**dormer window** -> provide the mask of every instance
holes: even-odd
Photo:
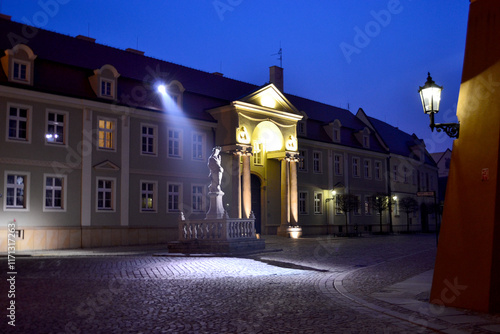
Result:
[[[120,75],[115,68],[111,65],[108,64],[103,66],[99,69],[94,70],[94,75],[89,78],[92,88],[97,96],[102,98],[111,99],[116,99],[117,95],[117,80]]]
[[[29,65],[25,62],[20,62],[22,61],[15,60],[13,63],[13,69],[14,67],[13,74],[13,80],[28,81],[27,69]]]
[[[341,140],[341,122],[337,119],[333,122],[332,129],[332,140],[335,142],[339,143]]]
[[[36,57],[31,49],[27,46],[23,44],[19,44],[11,49],[5,50],[5,56],[1,58],[2,67],[4,71],[7,75],[9,81],[19,83],[32,85],[33,71],[34,61]]]
[[[101,96],[106,97],[113,97],[113,81],[107,79],[101,78]]]
[[[306,133],[306,130],[305,121],[299,121],[297,124],[297,133],[300,135],[304,135],[305,137]]]

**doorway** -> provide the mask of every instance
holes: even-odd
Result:
[[[262,224],[261,209],[261,181],[259,177],[255,174],[251,174],[251,207],[255,217],[255,225],[256,233],[261,234],[262,229],[261,222]]]

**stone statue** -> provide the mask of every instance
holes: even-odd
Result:
[[[207,165],[210,171],[209,176],[211,179],[211,183],[209,186],[209,192],[221,192],[221,184],[223,171],[223,167],[221,165],[221,157],[220,155],[221,147],[217,146],[212,149],[212,153],[208,159]]]

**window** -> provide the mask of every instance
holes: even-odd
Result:
[[[305,124],[305,122],[303,121],[299,121],[297,124],[297,130],[298,134],[302,135],[306,135]]]
[[[299,155],[300,159],[298,165],[298,170],[301,171],[306,172],[307,170],[307,151],[305,150],[299,150]]]
[[[354,206],[353,213],[355,215],[361,215],[361,210],[360,206],[361,202],[361,196],[357,195],[356,194],[357,200],[358,201],[356,201]]]
[[[157,126],[153,125],[141,124],[141,155],[150,155],[157,156]]]
[[[369,148],[370,146],[369,136],[367,135],[363,135],[363,147],[365,148]]]
[[[173,129],[169,129],[168,132],[168,155],[169,157],[178,158],[182,158],[182,134],[181,130]]]
[[[322,214],[323,212],[323,194],[319,192],[315,192],[314,195],[314,213],[317,214]]]
[[[335,154],[334,157],[334,169],[335,175],[337,175],[339,176],[343,174],[343,156],[339,154]]]
[[[141,212],[156,212],[157,208],[156,200],[157,194],[157,182],[153,181],[141,181]]]
[[[372,171],[371,164],[371,160],[364,160],[364,177],[368,179],[371,179],[372,177]]]
[[[333,131],[333,140],[336,142],[340,142],[340,129],[336,128],[334,128]]]
[[[100,93],[101,97],[114,98],[114,80],[111,80],[102,78],[101,81],[100,89]]]
[[[205,139],[204,141],[205,135],[205,134],[198,132],[193,132],[192,137],[192,159],[195,160],[203,161],[205,160],[204,153]]]
[[[98,119],[98,149],[115,150],[115,128],[116,128],[114,120],[104,119]]]
[[[382,172],[381,167],[382,169],[382,165],[380,161],[375,161],[375,179],[380,180],[382,179]]]
[[[371,197],[369,196],[365,196],[364,207],[364,214],[367,215],[371,215],[372,213],[372,204]]]
[[[263,143],[255,142],[254,141],[253,152],[253,161],[254,165],[258,165],[262,166],[263,165],[262,158],[264,147],[263,148]]]
[[[67,115],[66,113],[51,111],[47,111],[47,124],[45,138],[47,143],[64,145],[66,143],[65,132],[65,123]]]
[[[203,192],[204,186],[202,185],[193,185],[192,188],[192,208],[194,212],[203,212],[204,210],[204,196]]]
[[[399,166],[395,165],[393,167],[393,181],[396,182],[398,181],[398,167]]]
[[[55,210],[59,211],[65,209],[65,199],[64,201],[65,190],[66,176],[50,175],[45,175],[44,207],[44,211]]]
[[[168,202],[167,209],[168,207],[168,212],[178,212],[180,211],[181,189],[181,185],[179,184],[168,184],[167,189],[168,187]]]
[[[316,173],[322,173],[322,153],[318,151],[314,151],[313,154],[313,172]]]
[[[335,196],[335,213],[338,215],[342,214],[342,211],[340,205],[340,196]]]
[[[29,142],[30,138],[29,139],[30,122],[31,108],[22,106],[9,106],[8,120],[7,125],[8,129],[7,132],[7,136],[8,140],[24,141]]]
[[[408,183],[408,171],[407,167],[403,167],[403,172],[404,182],[405,184]]]
[[[5,203],[4,208],[7,210],[28,210],[28,193],[29,173],[15,172],[6,172],[5,177]]]
[[[307,214],[308,212],[307,207],[308,193],[303,191],[300,191],[298,195],[299,195],[299,204],[298,202],[299,210],[299,214]]]
[[[352,160],[352,171],[353,177],[360,177],[360,158],[357,157],[353,157]]]
[[[23,62],[18,60],[14,60],[16,61],[13,61],[13,77],[12,77],[14,81],[22,81],[26,82],[29,81],[28,72],[29,74],[28,69],[29,63]]]
[[[115,211],[115,179],[109,178],[97,178],[97,211]]]
[[[395,199],[394,202],[394,214],[395,216],[399,216],[400,215],[399,208],[399,199]]]

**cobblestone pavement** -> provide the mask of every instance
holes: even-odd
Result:
[[[325,236],[295,240],[266,236],[266,248],[284,250],[245,257],[195,257],[165,256],[165,248],[159,247],[48,252],[37,252],[30,257],[17,257],[15,287],[16,327],[8,326],[6,294],[9,289],[5,268],[0,285],[2,319],[0,325],[0,333],[432,333],[441,331],[448,333],[490,333],[500,321],[498,317],[482,314],[476,316],[479,320],[472,323],[442,324],[433,314],[423,315],[373,297],[374,293],[383,291],[386,287],[432,269],[436,250],[434,236],[428,235],[368,236],[360,238],[335,238]],[[7,268],[7,258],[1,258],[0,267]],[[424,301],[429,296],[421,295]]]

